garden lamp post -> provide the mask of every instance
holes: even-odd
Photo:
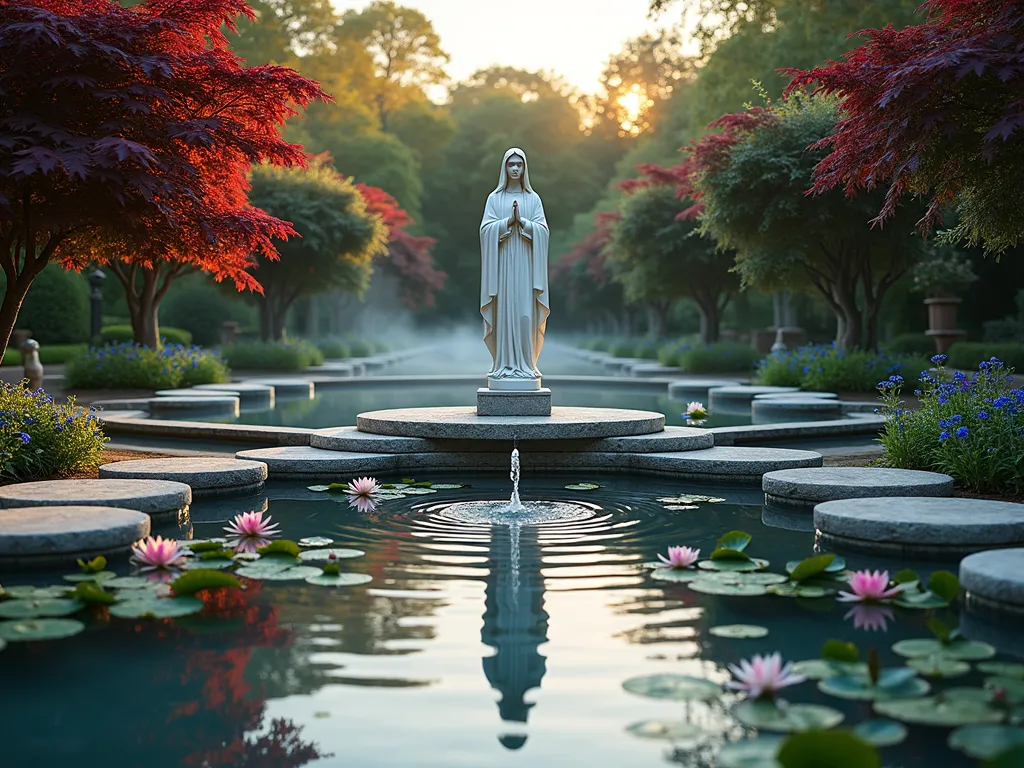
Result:
[[[90,322],[90,339],[93,344],[98,344],[102,335],[102,307],[103,299],[101,289],[102,284],[106,278],[106,274],[101,270],[97,268],[88,275],[88,281],[91,287],[90,300],[91,313]]]

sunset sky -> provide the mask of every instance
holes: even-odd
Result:
[[[625,40],[679,18],[679,9],[668,10],[663,19],[652,21],[647,18],[648,0],[516,0],[506,3],[499,0],[401,0],[400,4],[420,10],[432,21],[451,60],[448,72],[457,81],[477,70],[495,63],[524,69],[554,71],[585,93],[597,91],[600,74],[609,56],[618,50]],[[369,0],[331,0],[339,11],[364,8]]]

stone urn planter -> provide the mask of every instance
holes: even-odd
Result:
[[[924,302],[928,309],[929,325],[926,335],[935,339],[937,354],[946,354],[953,343],[966,335],[965,331],[957,330],[957,311],[962,299],[954,297],[934,297],[925,299]]]

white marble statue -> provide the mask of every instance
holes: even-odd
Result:
[[[540,197],[531,187],[525,151],[512,147],[503,156],[499,184],[488,196],[480,229],[482,268],[480,308],[484,324],[484,341],[494,361],[487,380],[489,389],[522,390],[539,390],[541,373],[537,368],[537,361],[543,345],[547,319],[550,313],[548,278],[548,257],[549,231]]]

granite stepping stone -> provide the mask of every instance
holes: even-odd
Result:
[[[329,450],[305,446],[283,446],[270,448],[243,450],[235,454],[238,459],[251,463],[259,462],[274,478],[317,480],[332,482],[342,479],[350,479],[352,475],[383,472],[398,469],[395,455]]]
[[[277,398],[286,397],[290,398],[313,399],[315,392],[315,383],[309,379],[287,378],[259,378],[248,380],[248,383],[273,387]]]
[[[689,379],[670,383],[668,390],[670,399],[679,400],[709,402],[709,390],[737,386],[737,382],[733,380],[709,379]]]
[[[117,507],[144,513],[157,522],[171,521],[178,522],[186,519],[193,493],[188,484],[162,479],[67,479],[13,484],[0,488],[0,508],[9,508],[85,506]]]
[[[814,506],[813,518],[820,542],[829,547],[851,551],[892,554],[898,557],[941,557],[960,556],[978,551],[1024,544],[1024,504],[979,499],[912,497],[877,497],[848,499],[824,502]]]
[[[716,446],[705,450],[640,454],[632,454],[628,466],[633,469],[665,473],[690,479],[744,481],[758,481],[765,473],[788,468],[821,467],[823,457],[817,452],[789,449],[750,447]]]
[[[273,407],[275,398],[275,387],[267,385],[241,382],[218,384],[201,384],[191,388],[197,391],[221,392],[238,396],[241,407],[250,408],[260,408],[265,409]]]
[[[831,467],[827,468],[784,470],[766,474],[762,484],[766,503],[784,506],[811,508],[822,502],[843,499],[881,497],[900,497],[919,496],[936,497],[951,496],[953,489],[953,478],[944,474],[913,470],[864,467]]]
[[[238,396],[224,394],[205,396],[179,394],[175,396],[160,396],[152,398],[146,401],[146,408],[151,416],[159,418],[168,417],[172,419],[186,416],[199,414],[210,417],[223,416],[238,417],[240,408],[240,400]]]
[[[0,566],[20,566],[69,564],[80,558],[90,559],[100,555],[105,556],[127,552],[132,543],[150,534],[150,516],[141,512],[114,507],[73,505],[69,506],[23,507],[0,509]]]
[[[809,397],[780,396],[764,399],[755,398],[751,403],[752,424],[775,423],[795,421],[816,421],[833,419],[841,417],[841,405],[837,400]]]
[[[968,609],[979,608],[1024,615],[1024,548],[1014,548],[979,552],[964,558],[960,564],[959,578],[967,594]]]
[[[190,487],[195,498],[225,495],[253,493],[262,489],[267,477],[267,468],[265,463],[227,458],[205,457],[127,460],[103,465],[98,469],[100,478],[122,478],[145,479],[164,478],[186,484]]]
[[[709,406],[710,411],[719,410],[733,412],[742,412],[749,409],[755,396],[769,394],[798,393],[800,389],[793,387],[756,386],[744,386],[729,386],[710,389],[708,394]]]

